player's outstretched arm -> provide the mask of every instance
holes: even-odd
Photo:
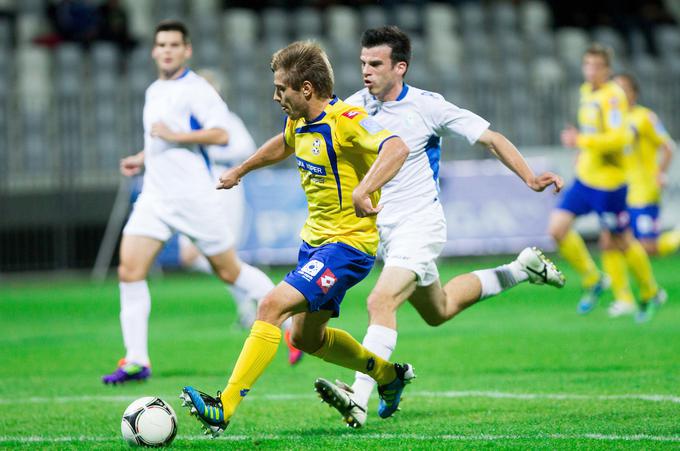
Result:
[[[260,147],[257,151],[241,164],[225,171],[220,177],[217,189],[228,189],[239,184],[240,179],[253,170],[280,162],[289,156],[294,153],[294,149],[285,144],[283,134],[281,133],[271,138]]]
[[[549,186],[554,185],[554,191],[559,192],[562,188],[564,183],[561,177],[551,172],[546,172],[536,176],[516,147],[501,133],[486,129],[477,141],[483,144],[507,167],[515,173],[533,190],[539,192],[543,191]]]
[[[122,175],[128,177],[136,175],[140,172],[144,165],[144,151],[142,150],[136,154],[124,158],[120,160],[120,171]]]
[[[374,206],[371,201],[370,194],[378,190],[396,175],[402,166],[409,154],[409,150],[407,146],[401,138],[394,136],[385,141],[381,150],[377,158],[363,179],[354,190],[352,196],[355,212],[358,217],[363,217],[377,215],[382,208],[380,205]]]

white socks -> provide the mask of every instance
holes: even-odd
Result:
[[[243,290],[250,298],[255,300],[258,302],[270,291],[274,288],[274,284],[264,272],[246,263],[242,263],[240,273],[233,286],[238,289]]]
[[[528,280],[528,275],[521,269],[521,265],[516,260],[510,263],[491,269],[478,270],[473,272],[480,280],[482,289],[480,299],[484,299],[498,294],[516,285],[521,282]]]
[[[275,286],[265,273],[259,269],[242,262],[240,274],[233,285],[228,286],[235,300],[240,323],[243,328],[250,328],[255,320],[258,303]]]
[[[125,360],[129,363],[135,363],[140,365],[149,366],[150,362],[148,352],[148,321],[151,308],[151,302],[148,287],[146,280],[134,282],[119,282],[121,308],[120,315],[121,325],[126,352]]]
[[[397,331],[387,327],[379,325],[370,325],[368,328],[362,344],[366,348],[385,360],[389,359],[396,346],[397,338]],[[366,407],[370,396],[376,383],[374,379],[367,375],[356,371],[356,376],[355,381],[352,387],[355,393],[355,402],[364,407]]]

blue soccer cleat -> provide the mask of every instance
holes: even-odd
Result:
[[[416,378],[412,365],[408,364],[399,365],[395,363],[394,365],[397,375],[396,379],[388,384],[383,385],[378,387],[378,391],[380,399],[378,409],[378,415],[383,419],[392,416],[394,412],[398,410],[399,405],[402,393],[406,385],[410,383],[412,379]]]
[[[646,301],[638,302],[638,310],[635,317],[635,322],[639,324],[647,322],[652,319],[661,306],[666,302],[668,297],[667,293],[663,288],[659,288],[654,296]]]
[[[605,274],[601,274],[599,280],[591,287],[585,289],[577,305],[577,314],[584,315],[590,312],[595,308],[600,297],[604,291],[608,289],[611,283],[609,277]]]
[[[225,421],[223,409],[219,391],[216,398],[195,389],[191,386],[183,387],[180,397],[182,400],[182,406],[190,409],[190,414],[194,416],[201,422],[206,435],[210,434],[214,438],[220,435],[225,430],[230,421]]]

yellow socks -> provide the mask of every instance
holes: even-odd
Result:
[[[642,300],[646,300],[656,295],[658,287],[654,277],[648,255],[638,240],[633,240],[624,253],[627,263],[634,275],[639,285],[640,291],[640,296]]]
[[[394,365],[371,352],[364,347],[349,334],[343,330],[327,327],[325,333],[324,342],[321,348],[314,353],[313,355],[331,363],[356,371],[361,372],[370,376],[380,385],[387,384],[391,382],[397,377]]]
[[[575,230],[570,230],[561,242],[558,243],[558,248],[561,255],[580,275],[582,279],[582,286],[585,288],[590,288],[598,282],[600,275],[596,266],[581,236]]]
[[[680,230],[671,230],[661,234],[658,239],[657,244],[658,254],[661,256],[666,256],[675,253],[680,247]]]
[[[603,269],[610,277],[611,281],[611,287],[616,301],[621,301],[631,303],[635,301],[629,284],[628,271],[626,260],[622,252],[618,250],[603,250],[601,257]]]
[[[242,400],[250,390],[252,386],[274,358],[281,338],[280,328],[263,321],[255,321],[251,329],[250,335],[246,340],[228,383],[221,396],[224,412],[225,421],[228,421]]]

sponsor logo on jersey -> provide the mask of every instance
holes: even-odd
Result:
[[[326,176],[326,168],[323,166],[314,164],[300,158],[296,157],[298,167],[303,170],[307,171],[316,176]]]
[[[337,278],[329,268],[327,268],[322,275],[318,278],[316,282],[317,284],[326,295],[330,289],[336,282]]]
[[[360,115],[360,111],[354,110],[349,110],[351,111],[347,111],[341,115],[344,116],[350,119],[352,119],[358,115],[359,113]]]
[[[324,263],[320,261],[314,259],[309,261],[301,268],[297,271],[305,280],[310,281],[323,269]]]

